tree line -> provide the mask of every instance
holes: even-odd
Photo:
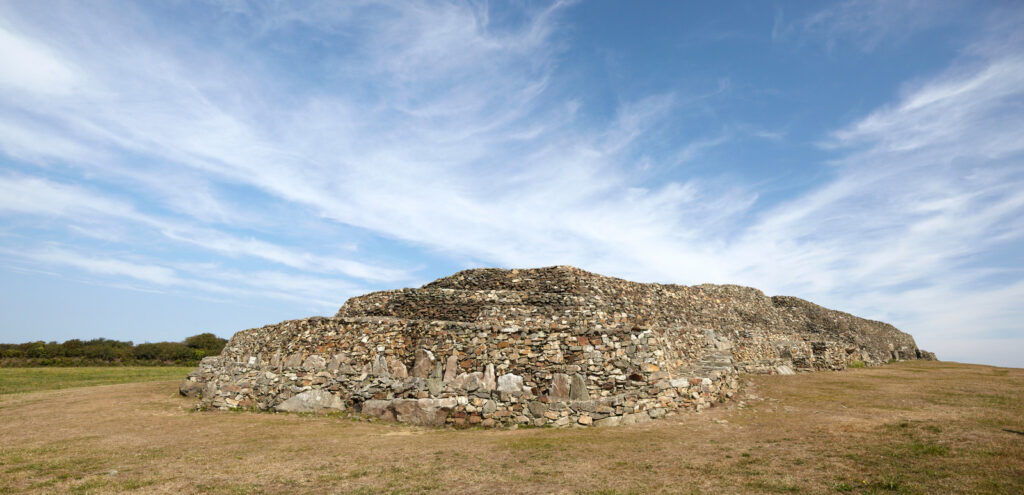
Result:
[[[196,365],[204,357],[219,354],[228,341],[210,333],[203,333],[186,338],[183,342],[163,342],[134,344],[130,341],[120,341],[102,338],[84,341],[77,339],[71,339],[62,343],[38,341],[19,344],[0,344],[0,367],[43,366],[68,366],[141,365],[149,366],[170,365],[179,365],[183,366]]]

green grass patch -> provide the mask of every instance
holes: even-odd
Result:
[[[0,368],[0,395],[49,390],[125,383],[182,379],[195,368],[189,367],[70,367],[66,368],[50,367],[38,367],[36,368]]]

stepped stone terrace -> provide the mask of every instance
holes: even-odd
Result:
[[[179,387],[182,394],[199,398],[199,407],[222,409],[242,408],[304,412],[352,411],[384,419],[422,425],[485,426],[612,426],[647,421],[686,410],[698,411],[730,398],[736,390],[738,373],[791,374],[798,371],[841,370],[853,364],[871,366],[902,359],[935,359],[933,354],[918,349],[912,337],[885,323],[867,320],[787,296],[767,297],[757,289],[731,285],[690,286],[636,283],[563,266],[534,269],[476,269],[463,271],[417,288],[375,292],[348,300],[333,317],[313,317],[237,332],[219,356],[205,358]]]

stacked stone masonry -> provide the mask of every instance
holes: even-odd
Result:
[[[349,410],[385,419],[424,425],[486,426],[594,426],[632,424],[684,410],[698,411],[732,396],[738,386],[737,373],[790,373],[803,370],[841,370],[853,363],[880,364],[895,359],[935,359],[933,354],[918,349],[912,337],[885,323],[866,320],[791,297],[766,297],[757,289],[728,285],[686,286],[636,283],[562,266],[519,270],[481,269],[463,271],[418,288],[376,292],[348,300],[334,317],[312,317],[238,332],[219,356],[205,358],[180,386],[180,393],[200,399],[200,407],[312,412]]]

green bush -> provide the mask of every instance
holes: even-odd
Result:
[[[77,339],[72,339],[62,343],[37,341],[19,344],[0,344],[0,367],[41,366],[153,365],[196,365],[203,357],[219,354],[227,341],[218,337],[211,333],[203,333],[189,337],[182,342],[167,342],[145,343],[137,345],[130,341],[120,341],[101,338],[84,341]]]
[[[220,354],[227,341],[226,339],[222,339],[211,333],[204,333],[192,336],[185,339],[184,344],[189,347],[203,352],[201,357]]]

